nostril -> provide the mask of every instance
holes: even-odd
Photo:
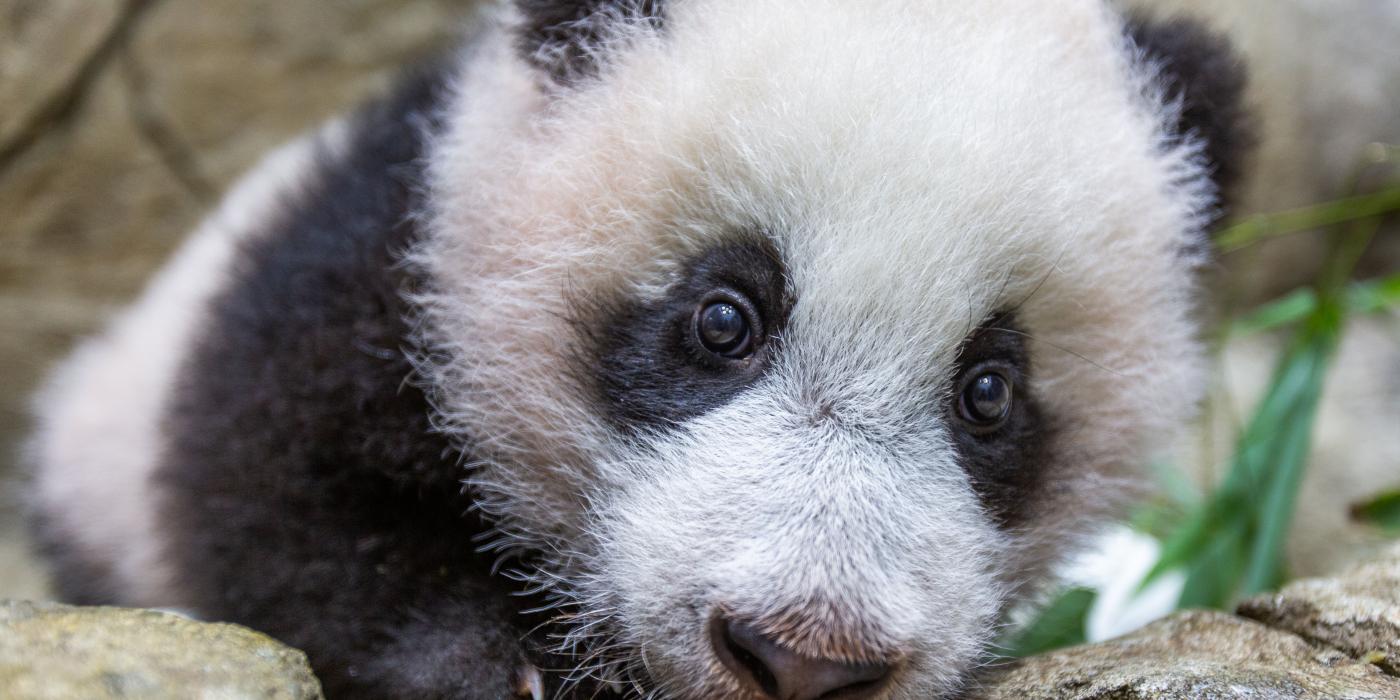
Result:
[[[777,680],[773,673],[761,659],[751,651],[734,639],[731,630],[734,624],[716,620],[720,629],[721,641],[728,655],[741,669],[731,668],[731,671],[741,670],[747,673],[750,679],[760,687],[764,693],[773,698],[778,698],[780,691]],[[721,660],[726,657],[721,654]]]
[[[711,640],[716,654],[727,669],[743,684],[774,700],[860,700],[871,697],[883,688],[891,670],[891,665],[879,663],[851,663],[839,660],[808,657],[790,650],[750,625],[718,617],[711,622]]]

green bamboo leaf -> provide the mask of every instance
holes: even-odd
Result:
[[[1283,548],[1307,462],[1318,404],[1332,358],[1348,313],[1385,310],[1400,305],[1400,275],[1366,283],[1349,284],[1355,265],[1378,231],[1381,217],[1400,210],[1399,184],[1388,190],[1274,215],[1255,217],[1226,230],[1217,240],[1222,250],[1233,250],[1269,237],[1316,228],[1339,225],[1326,264],[1313,289],[1296,291],[1233,322],[1224,329],[1226,335],[1256,332],[1296,324],[1293,343],[1277,362],[1268,387],[1240,435],[1226,475],[1201,505],[1189,513],[1180,527],[1164,541],[1161,556],[1143,582],[1143,588],[1167,571],[1183,571],[1187,576],[1178,605],[1226,608],[1238,598],[1277,586],[1284,579]],[[1400,491],[1391,499],[1358,506],[1358,516],[1400,519]]]
[[[1076,586],[1064,592],[1042,610],[1034,622],[1020,632],[1003,653],[1008,656],[1017,658],[1035,655],[1056,649],[1079,644],[1086,642],[1086,620],[1096,598],[1096,591]]]
[[[1237,336],[1251,334],[1299,322],[1314,312],[1317,306],[1317,295],[1310,289],[1300,289],[1282,298],[1264,305],[1252,313],[1233,322],[1228,329],[1228,334]]]
[[[1199,488],[1186,473],[1171,463],[1163,461],[1153,461],[1150,467],[1159,485],[1157,496],[1133,510],[1127,525],[1138,532],[1149,535],[1160,542],[1181,529],[1187,517],[1198,509],[1204,501]]]
[[[1273,464],[1267,467],[1272,470],[1257,512],[1255,533],[1240,593],[1244,595],[1252,595],[1275,587],[1282,582],[1283,543],[1290,525],[1298,491],[1305,470],[1314,420],[1332,344],[1324,337],[1304,349],[1297,359],[1298,366],[1307,369],[1307,381],[1294,400],[1293,410],[1285,421],[1277,427],[1274,440],[1276,447],[1272,452]]]
[[[1354,313],[1374,313],[1400,307],[1400,273],[1389,277],[1357,284],[1350,287],[1348,295],[1348,309]]]
[[[1275,582],[1281,570],[1281,542],[1289,521],[1305,464],[1316,406],[1334,342],[1339,331],[1341,316],[1319,306],[1309,315],[1301,336],[1278,362],[1270,386],[1239,439],[1239,446],[1224,479],[1203,507],[1187,518],[1184,525],[1164,542],[1161,556],[1140,586],[1147,586],[1169,570],[1185,570],[1187,577],[1181,605],[1225,607],[1244,589],[1252,590],[1264,581]]]
[[[1137,532],[1148,535],[1160,541],[1179,531],[1187,516],[1195,506],[1184,505],[1179,501],[1157,498],[1133,511],[1127,523],[1130,528]]]
[[[1226,608],[1237,593],[1238,582],[1246,565],[1246,548],[1250,533],[1247,522],[1240,520],[1220,532],[1198,555],[1187,569],[1187,577],[1177,604],[1178,608]]]
[[[1354,520],[1379,527],[1391,533],[1400,534],[1400,489],[1383,493],[1367,501],[1355,504],[1351,508],[1351,515]]]
[[[1287,211],[1250,217],[1221,231],[1216,238],[1217,248],[1223,252],[1230,252],[1272,237],[1373,218],[1400,211],[1400,185],[1373,193],[1361,195]]]
[[[1228,336],[1244,336],[1298,323],[1316,312],[1318,305],[1317,295],[1311,288],[1303,288],[1267,303],[1230,323],[1225,329]],[[1400,274],[1379,279],[1353,284],[1347,291],[1347,310],[1352,313],[1363,314],[1374,313],[1400,307]]]
[[[1220,533],[1246,522],[1247,500],[1243,492],[1232,490],[1222,485],[1207,503],[1189,518],[1181,528],[1163,543],[1161,553],[1155,565],[1144,577],[1138,588],[1139,593],[1167,572],[1186,568],[1205,550],[1218,538]]]

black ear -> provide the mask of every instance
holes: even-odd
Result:
[[[1180,138],[1197,138],[1204,142],[1204,153],[1223,206],[1230,204],[1254,143],[1253,121],[1243,102],[1247,76],[1243,63],[1227,39],[1195,21],[1182,18],[1155,20],[1138,17],[1128,20],[1127,32],[1147,66],[1158,71],[1167,101],[1180,101],[1181,111],[1173,136]]]
[[[524,21],[519,29],[518,46],[524,57],[560,85],[568,85],[596,74],[600,64],[604,44],[618,23],[645,23],[660,28],[664,0],[515,0]]]

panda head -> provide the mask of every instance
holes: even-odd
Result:
[[[576,679],[591,678],[649,697],[928,698],[957,691],[985,653],[1003,612],[1073,541],[1121,503],[1146,455],[1190,416],[1203,379],[1193,314],[1193,273],[1237,146],[1239,74],[1228,51],[1185,23],[1127,25],[1098,0],[1029,3],[884,0],[521,0],[502,14],[502,28],[472,49],[431,160],[431,234],[415,253],[432,280],[422,297],[426,373],[443,427],[459,438],[473,461],[469,482],[503,534],[499,546],[527,554],[537,582],[556,596]]]

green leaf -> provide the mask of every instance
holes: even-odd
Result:
[[[1289,294],[1280,299],[1266,304],[1248,315],[1234,321],[1226,331],[1232,335],[1246,335],[1299,322],[1315,311],[1318,302],[1316,294],[1310,289],[1304,288]]]
[[[1356,284],[1349,289],[1348,296],[1348,308],[1355,313],[1374,313],[1391,309],[1400,306],[1400,274],[1384,278]]]
[[[1227,608],[1240,594],[1253,593],[1279,583],[1282,573],[1282,543],[1288,529],[1305,466],[1318,400],[1343,318],[1334,301],[1317,301],[1290,350],[1279,361],[1268,389],[1242,433],[1228,472],[1204,505],[1187,517],[1183,525],[1164,542],[1161,556],[1140,586],[1146,586],[1169,570],[1183,570],[1187,575],[1179,605]]]
[[[1324,329],[1302,346],[1291,359],[1302,379],[1296,394],[1290,397],[1291,410],[1282,422],[1272,430],[1273,449],[1269,451],[1271,463],[1264,466],[1271,471],[1264,487],[1263,497],[1256,512],[1254,537],[1240,593],[1247,596],[1274,588],[1282,582],[1283,543],[1291,522],[1297,495],[1305,469],[1311,441],[1312,428],[1335,335],[1334,329]]]
[[[1186,579],[1178,605],[1227,608],[1239,597],[1275,587],[1284,580],[1283,548],[1304,474],[1321,393],[1346,318],[1349,312],[1379,311],[1400,306],[1400,275],[1364,283],[1350,283],[1356,264],[1377,233],[1382,217],[1400,210],[1400,184],[1387,190],[1287,212],[1251,218],[1225,231],[1216,241],[1222,250],[1233,250],[1273,236],[1315,228],[1336,227],[1327,260],[1312,289],[1296,291],[1229,324],[1224,335],[1250,333],[1286,326],[1295,326],[1293,342],[1277,363],[1268,388],[1241,433],[1225,476],[1204,502],[1189,511],[1179,527],[1164,541],[1160,557],[1141,585],[1145,587],[1168,571],[1184,571]],[[1358,517],[1377,518],[1400,528],[1400,494],[1358,507]]]
[[[1095,591],[1077,586],[1064,592],[1043,609],[1035,621],[1022,630],[1004,652],[1008,656],[1019,658],[1038,654],[1057,649],[1086,642],[1086,620],[1096,598]]]
[[[1274,329],[1303,321],[1318,310],[1318,296],[1311,288],[1303,288],[1267,303],[1228,324],[1224,332],[1231,336],[1242,336]],[[1348,311],[1357,314],[1377,313],[1400,307],[1400,274],[1374,280],[1355,283],[1349,287],[1346,294]]]
[[[1379,527],[1391,533],[1400,535],[1400,489],[1383,493],[1367,501],[1355,504],[1351,508],[1352,518],[1358,521]]]
[[[1400,185],[1385,190],[1283,212],[1253,216],[1224,229],[1216,238],[1217,248],[1223,252],[1231,252],[1265,239],[1296,232],[1322,228],[1385,215],[1400,210]]]
[[[1189,517],[1185,523],[1170,537],[1164,541],[1158,561],[1146,575],[1137,590],[1141,591],[1169,571],[1186,568],[1206,550],[1222,531],[1234,526],[1242,519],[1247,507],[1244,494],[1228,488],[1223,483],[1210,500]]]
[[[1245,565],[1244,554],[1248,537],[1248,524],[1239,518],[1225,528],[1203,548],[1186,568],[1186,580],[1178,601],[1178,608],[1226,608],[1236,594],[1236,590]]]

